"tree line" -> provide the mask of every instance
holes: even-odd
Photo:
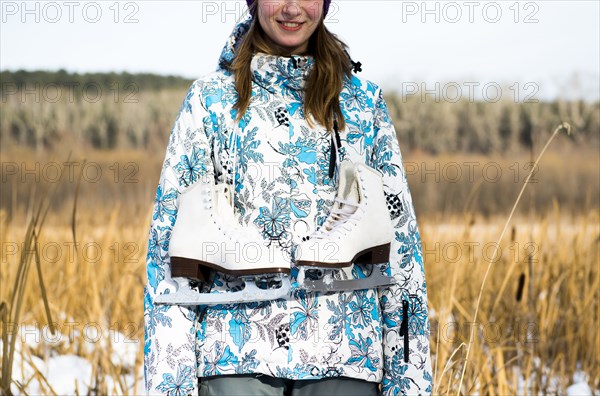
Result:
[[[69,73],[64,70],[54,71],[0,71],[0,92],[2,104],[0,111],[0,138],[2,142],[31,147],[40,150],[51,150],[66,139],[78,145],[98,149],[137,148],[159,152],[163,151],[171,128],[191,80],[180,77],[149,74],[113,73]],[[482,153],[528,151],[542,144],[559,122],[566,121],[572,125],[574,133],[566,139],[569,144],[600,147],[600,102],[558,100],[532,103],[521,103],[509,100],[491,101],[463,99],[455,101],[441,101],[427,100],[418,96],[408,97],[389,91],[385,95],[403,152],[416,150],[434,154],[460,152]]]

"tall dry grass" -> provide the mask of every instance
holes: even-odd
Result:
[[[67,145],[55,153],[38,152],[22,147],[16,147],[0,152],[1,170],[0,208],[4,209],[9,217],[25,210],[32,194],[48,193],[60,180],[59,176],[69,183],[62,183],[52,204],[52,211],[58,211],[73,204],[76,178],[81,170],[86,170],[80,187],[78,204],[83,211],[109,207],[119,201],[122,207],[127,207],[132,217],[141,217],[146,209],[145,204],[153,199],[164,155],[140,150],[77,150],[65,166],[73,146]],[[403,153],[405,170],[417,212],[431,217],[439,216],[441,220],[456,213],[475,212],[488,216],[500,213],[508,213],[532,165],[529,154],[507,155],[459,154],[427,155],[423,153]],[[595,149],[581,148],[547,151],[542,162],[537,165],[522,202],[517,208],[517,213],[526,214],[532,211],[542,213],[552,209],[556,200],[567,214],[582,215],[597,207],[600,200],[600,157]],[[59,167],[66,167],[61,175],[55,170]]]
[[[485,221],[475,217],[467,224],[461,217],[442,227],[437,222],[431,223],[425,218],[421,224],[424,247],[432,325],[431,341],[435,370],[435,394],[458,394],[468,343],[472,340],[469,361],[462,386],[462,394],[564,394],[577,371],[584,371],[588,376],[588,384],[597,390],[600,385],[600,368],[597,353],[600,343],[598,335],[600,289],[598,239],[600,230],[598,212],[577,219],[568,219],[557,206],[554,211],[541,217],[514,219],[510,237],[499,244],[500,252],[482,294],[479,314],[475,322],[473,316],[481,283],[504,219]]]
[[[89,381],[96,394],[129,393],[123,379],[117,388],[108,388],[104,377],[117,379],[126,374],[138,374],[140,366],[143,343],[143,286],[145,282],[145,247],[147,240],[147,220],[150,213],[144,218],[131,218],[129,226],[120,225],[118,219],[123,216],[122,209],[118,204],[106,211],[89,211],[78,213],[75,242],[69,217],[65,213],[49,215],[46,224],[39,231],[37,246],[41,260],[41,278],[29,275],[22,297],[22,314],[17,322],[9,322],[6,329],[17,342],[28,339],[29,343],[20,348],[25,357],[29,354],[43,359],[56,354],[70,354],[80,356],[92,362],[93,376]],[[3,248],[1,281],[3,285],[0,300],[8,302],[7,290],[14,284],[18,274],[18,261],[24,249],[19,242],[28,234],[23,217],[8,222],[4,211],[2,215],[3,229],[2,240]],[[139,347],[138,360],[120,365],[115,363],[112,348],[130,348]],[[48,294],[49,308],[56,330],[63,333],[55,337],[47,331],[49,323],[40,295],[40,279],[44,280]],[[36,344],[31,332],[32,328],[40,332],[41,336]],[[38,372],[34,377],[44,386],[43,374]],[[44,394],[54,394],[50,387],[43,386]],[[137,388],[139,393],[143,385],[138,383]],[[113,339],[117,342],[106,342]]]
[[[468,219],[458,216],[443,224],[421,215],[420,225],[423,241],[432,325],[431,340],[436,394],[457,394],[469,331],[474,331],[475,338],[463,386],[462,394],[502,394],[563,393],[578,370],[589,374],[588,383],[596,389],[600,388],[598,321],[600,311],[599,256],[600,219],[598,211],[574,218],[563,214],[558,204],[553,212],[534,218],[520,217],[514,220],[511,237],[500,243],[501,256],[496,262],[482,295],[480,314],[476,325],[472,325],[477,293],[503,219],[487,219],[474,215]],[[145,281],[145,249],[150,204],[145,218],[129,218],[129,226],[117,225],[128,210],[118,205],[111,209],[80,212],[77,221],[77,238],[80,248],[68,255],[73,238],[68,216],[51,213],[40,231],[39,244],[42,253],[41,270],[47,289],[50,312],[65,342],[74,326],[82,332],[69,342],[30,344],[22,347],[23,353],[43,358],[55,353],[80,355],[93,363],[94,375],[90,380],[98,394],[128,393],[126,387],[108,389],[105,377],[115,378],[138,371],[142,363],[143,333],[143,309],[142,292]],[[115,365],[110,348],[100,342],[91,342],[82,335],[86,328],[118,329],[126,338],[123,343],[137,343],[139,349],[135,367]],[[12,285],[17,275],[19,254],[7,254],[6,244],[24,240],[27,231],[24,219],[7,220],[4,214],[2,243],[5,247],[2,263],[2,285]],[[30,273],[23,296],[23,314],[19,323],[42,328],[49,321],[41,300],[39,279]],[[51,249],[54,243],[62,246],[62,256],[58,259]],[[7,302],[8,296],[3,286],[0,299]],[[524,288],[518,293],[520,277],[524,277]],[[499,295],[500,286],[506,281],[507,285]],[[39,371],[35,376],[43,385]],[[48,386],[45,394],[53,394]]]
[[[524,179],[493,183],[476,180],[455,188],[431,178],[421,181],[419,172],[409,180],[419,220],[427,278],[432,329],[431,340],[436,394],[501,394],[564,393],[578,371],[587,374],[588,385],[600,390],[600,364],[596,353],[600,348],[598,329],[600,313],[600,277],[599,268],[600,216],[593,170],[583,159],[570,161],[568,170],[550,155],[540,163],[540,172],[556,161],[557,172],[572,172],[573,184],[555,184],[560,193],[573,197],[569,189],[587,191],[577,180],[587,180],[595,188],[583,195],[588,200],[566,199],[543,187],[554,175],[550,173],[529,186],[521,206],[537,209],[524,211],[511,220],[510,234],[495,245],[507,217],[511,205]],[[143,287],[145,283],[145,257],[151,206],[162,157],[145,158],[141,152],[89,152],[85,159],[98,165],[105,175],[94,183],[81,179],[76,205],[75,199],[79,174],[53,182],[12,175],[2,183],[0,301],[8,306],[25,250],[22,243],[32,238],[28,226],[41,202],[47,202],[55,187],[54,199],[42,225],[35,230],[41,278],[32,270],[23,280],[22,308],[17,329],[34,326],[42,329],[52,317],[61,342],[30,342],[19,349],[25,362],[58,354],[76,354],[92,362],[91,394],[133,393],[125,384],[126,376],[140,371],[143,353]],[[112,329],[124,335],[117,344],[86,338],[85,329],[101,329],[105,336]],[[462,204],[455,206],[431,206],[441,210],[426,210],[424,204],[431,191]],[[476,323],[472,325],[480,286],[496,245],[500,253],[483,288]],[[114,360],[113,348],[137,345],[138,349],[134,363]],[[479,202],[495,195],[507,195],[485,216]],[[37,379],[46,394],[54,394],[41,370],[31,372],[27,379]],[[127,162],[136,162],[135,183],[124,183]],[[12,151],[12,162],[26,161],[30,169],[36,169],[26,152]],[[67,156],[52,158],[36,154],[41,163],[64,162]],[[452,159],[427,157],[428,162],[464,161],[464,156]],[[43,305],[40,278],[45,284],[49,313]],[[541,196],[551,204],[543,209],[535,207]],[[84,158],[73,156],[72,160],[83,170]],[[15,343],[28,338],[18,331]],[[13,377],[22,371],[25,367],[13,367]],[[464,366],[469,345],[469,365]],[[114,168],[121,170],[116,180]],[[416,159],[405,155],[405,162]],[[585,207],[573,207],[585,201]],[[136,383],[138,393],[143,384]]]

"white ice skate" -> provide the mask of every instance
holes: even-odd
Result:
[[[169,294],[163,294],[156,297],[155,303],[185,305],[213,305],[273,300],[286,297],[290,289],[290,262],[273,243],[268,248],[259,233],[239,224],[234,215],[231,186],[224,184],[215,184],[213,178],[209,176],[208,181],[204,180],[199,181],[187,191],[181,195],[176,222],[172,230],[169,251],[171,262],[171,277],[177,284],[177,292]],[[190,287],[190,280],[198,281],[206,285],[212,283],[211,271],[241,277],[244,281],[244,289],[233,292],[197,292]],[[280,286],[276,288],[259,288],[257,281]]]
[[[331,211],[323,226],[298,246],[295,259],[300,271],[298,282],[301,287],[309,291],[345,291],[367,289],[390,285],[394,283],[394,279],[383,274],[379,265],[389,262],[391,240],[394,234],[394,230],[387,207],[383,186],[382,178],[378,172],[364,164],[355,164],[346,160],[340,164],[338,192]],[[333,279],[333,271],[348,267],[354,264],[366,264],[371,276],[358,279],[341,280]]]

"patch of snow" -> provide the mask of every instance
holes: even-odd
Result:
[[[117,332],[110,330],[107,342],[110,346],[112,351],[111,358],[112,363],[116,365],[132,369],[135,365],[136,357],[140,347],[140,343],[139,340],[132,339],[119,332]]]
[[[588,384],[584,382],[578,382],[568,387],[566,391],[568,396],[590,396],[592,395],[592,391]]]
[[[54,390],[58,394],[77,394],[88,393],[91,384],[92,374],[92,364],[85,359],[75,355],[63,355],[50,358],[47,362],[45,367],[38,368],[49,382]]]
[[[585,373],[581,371],[576,371],[573,376],[573,384],[566,389],[567,395],[570,396],[590,396],[594,394],[588,383],[589,378]],[[600,393],[600,392],[596,392],[596,394]]]
[[[20,337],[15,344],[15,351],[13,362],[12,379],[20,384],[26,384],[25,391],[29,394],[50,394],[47,383],[56,394],[87,394],[92,386],[92,363],[83,357],[71,354],[57,355],[52,346],[65,345],[60,342],[48,342],[45,336],[39,337],[35,327],[21,329],[28,337]],[[104,337],[96,342],[83,342],[84,350],[92,350],[96,348],[111,347],[111,359],[114,364],[133,371],[120,376],[120,381],[115,378],[107,377],[105,379],[110,394],[141,394],[145,391],[143,386],[144,374],[142,364],[134,374],[135,361],[141,344],[118,332],[105,332],[111,336]],[[39,348],[40,344],[44,345],[45,360],[33,355],[31,351]],[[22,390],[13,382],[11,389],[14,394],[23,394]],[[38,377],[37,371],[44,377],[46,381]],[[3,343],[0,339],[0,351]]]
[[[435,319],[437,315],[437,314],[436,310],[432,307],[430,307],[428,313],[430,319]]]

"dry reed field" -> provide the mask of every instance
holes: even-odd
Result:
[[[428,287],[435,394],[577,394],[583,389],[572,384],[587,384],[587,393],[600,392],[599,328],[600,158],[600,104],[583,102],[519,103],[425,102],[414,97],[407,100],[391,95],[388,102],[398,133],[421,234]],[[0,394],[142,394],[143,388],[143,288],[146,281],[145,259],[152,204],[169,131],[185,92],[185,81],[176,89],[140,87],[135,93],[112,91],[100,100],[25,100],[19,95],[5,95],[0,110],[1,168],[0,211],[0,351],[1,355]],[[560,135],[538,164],[533,159],[561,120],[569,120],[575,133]],[[528,186],[508,224],[509,213],[526,181]]]
[[[429,297],[435,394],[565,394],[574,382],[583,382],[597,392],[600,388],[600,337],[598,332],[600,312],[600,216],[598,202],[598,156],[569,160],[568,169],[558,153],[549,152],[540,162],[536,182],[528,184],[517,214],[510,221],[507,234],[496,244],[527,173],[510,173],[514,161],[499,157],[433,157],[405,156],[405,164],[416,164],[417,169],[408,173],[422,238]],[[148,156],[139,151],[105,151],[51,156],[16,148],[3,155],[1,227],[0,316],[2,323],[2,376],[0,386],[7,393],[26,393],[61,394],[50,385],[52,373],[44,369],[44,361],[66,355],[80,357],[86,380],[69,385],[78,394],[140,394],[143,390],[143,287],[145,283],[145,257],[152,202],[163,155]],[[495,163],[508,175],[503,180],[480,175],[471,180],[445,175],[442,170],[463,162]],[[439,171],[423,175],[422,168],[435,169],[438,163]],[[519,168],[529,158],[519,158]]]

